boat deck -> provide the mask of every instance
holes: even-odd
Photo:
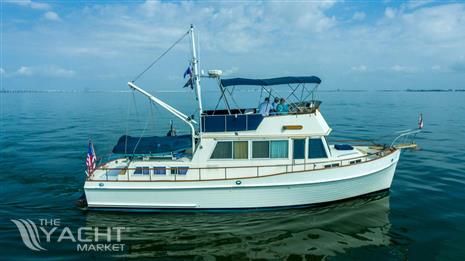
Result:
[[[217,180],[245,178],[260,177],[294,172],[309,171],[340,167],[358,164],[378,159],[392,153],[394,149],[370,146],[354,146],[354,150],[336,150],[332,144],[330,147],[331,157],[324,160],[302,160],[302,162],[296,162],[290,159],[287,164],[263,165],[252,165],[250,160],[244,161],[244,163],[249,165],[236,166],[198,166],[191,162],[190,158],[183,158],[173,159],[169,158],[163,159],[158,158],[154,159],[147,158],[143,159],[131,160],[127,158],[117,159],[106,163],[98,167],[87,180],[90,181],[194,181]]]

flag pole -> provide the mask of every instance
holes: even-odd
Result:
[[[199,120],[200,122],[201,120],[201,116],[203,112],[202,100],[201,96],[200,75],[199,76],[198,62],[195,43],[194,27],[192,23],[190,28],[191,42],[192,55],[193,75],[193,81],[195,85],[196,90],[196,94],[198,102]],[[202,132],[202,127],[200,123],[199,126],[199,131]]]

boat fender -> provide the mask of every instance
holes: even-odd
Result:
[[[235,185],[241,185],[242,182],[239,180],[238,179],[235,183],[237,184]]]
[[[87,205],[87,200],[85,194],[86,193],[83,193],[76,202],[76,206],[81,209],[83,210],[87,209],[88,203]]]

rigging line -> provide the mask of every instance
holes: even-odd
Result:
[[[127,154],[127,147],[128,133],[129,123],[130,111],[131,105],[130,107],[131,100],[130,96],[128,93],[127,100],[127,109],[126,122],[125,139],[125,154]]]
[[[143,136],[144,135],[148,125],[149,121],[149,119],[147,119],[145,126],[142,133],[137,142],[132,153],[134,155],[137,148]]]
[[[154,125],[153,128],[154,130],[156,127],[156,120],[153,112],[154,102],[149,99],[150,116],[151,121],[153,124]]]
[[[150,117],[147,117],[147,120],[144,128],[141,135],[138,140],[136,144],[132,153],[134,155],[137,148],[141,140],[145,133],[147,128],[150,121]],[[149,102],[150,104],[150,99]]]
[[[139,115],[137,107],[135,95],[135,91],[132,92],[133,103],[136,115],[136,120],[138,124],[140,124]]]
[[[152,67],[164,56],[176,46],[179,42],[185,38],[185,36],[189,34],[190,30],[183,34],[181,38],[180,38],[175,42],[164,52],[153,61],[148,67],[135,77],[132,81],[133,83],[137,80],[146,72]]]

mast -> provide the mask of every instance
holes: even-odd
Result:
[[[197,99],[198,103],[199,119],[200,122],[201,120],[201,116],[203,111],[201,93],[200,78],[198,66],[198,62],[195,43],[194,27],[192,23],[190,28],[191,42],[192,57],[193,75],[193,84],[195,84],[196,94]],[[199,124],[199,131],[202,132],[202,124]]]

